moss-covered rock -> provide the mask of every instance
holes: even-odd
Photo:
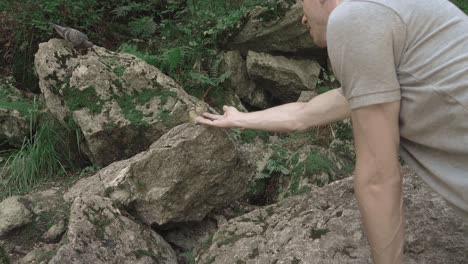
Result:
[[[83,150],[89,157],[93,163],[103,166],[107,165],[114,161],[128,158],[144,150],[172,127],[188,121],[188,109],[196,103],[197,99],[188,95],[170,78],[157,69],[132,55],[128,54],[110,52],[104,48],[96,47],[83,53],[79,53],[72,49],[63,40],[53,39],[46,43],[41,43],[35,58],[36,69],[40,80],[40,87],[45,99],[47,108],[56,118],[64,123],[72,118],[82,132],[85,140]]]
[[[36,108],[37,104],[35,105],[33,99],[27,97],[20,91],[14,87],[14,82],[10,79],[0,79],[0,149],[4,143],[15,147],[20,147],[25,139],[29,134],[30,130],[30,122]]]

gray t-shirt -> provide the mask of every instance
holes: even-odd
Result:
[[[344,0],[332,13],[328,22],[327,35],[328,50],[333,69],[342,86],[343,93],[349,101],[352,109],[375,104],[401,100],[400,125],[401,147],[401,156],[427,183],[460,211],[468,215],[468,17],[448,0]]]

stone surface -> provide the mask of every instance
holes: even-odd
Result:
[[[123,213],[114,207],[110,199],[92,195],[87,197],[80,197],[75,200],[71,209],[70,218],[67,235],[62,241],[63,245],[58,250],[56,254],[49,263],[51,264],[74,263],[93,264],[116,263],[135,263],[144,264],[149,263],[174,264],[178,263],[174,252],[168,243],[163,240],[160,236],[149,228],[138,224],[122,214]]]
[[[262,8],[258,8],[253,11],[249,19],[239,34],[233,38],[229,45],[232,49],[251,50],[265,52],[281,51],[282,52],[301,52],[317,50],[311,39],[307,29],[300,23],[303,15],[302,2],[298,0],[292,5],[283,0],[282,9],[288,9],[283,15],[279,15],[277,18],[271,19],[266,18],[267,13],[272,11]]]
[[[12,85],[12,81],[8,79],[0,79],[0,150],[2,145],[7,144],[18,148],[22,146],[24,140],[29,136],[30,130],[30,123],[28,117],[30,113],[29,110],[33,110],[33,100],[27,97]]]
[[[232,73],[224,84],[234,91],[239,97],[241,101],[246,103],[250,106],[264,109],[271,106],[267,99],[265,94],[263,90],[257,88],[255,84],[249,77],[246,66],[246,61],[242,57],[239,50],[224,52],[224,58],[223,71]]]
[[[362,229],[360,217],[355,198],[351,178],[348,178],[317,189],[308,194],[289,198],[278,203],[249,213],[230,220],[219,229],[210,240],[206,241],[204,246],[198,249],[196,261],[201,264],[242,263],[250,264],[277,263],[338,264],[347,263],[353,264],[372,263],[368,243]],[[468,224],[453,212],[440,197],[407,168],[403,168],[406,214],[406,242],[404,250],[405,263],[414,264],[442,264],[465,263],[468,258]]]
[[[247,71],[251,79],[266,92],[278,100],[283,103],[297,101],[302,91],[314,91],[321,69],[319,64],[312,60],[300,60],[292,59],[281,56],[273,56],[268,54],[249,51],[247,58]]]
[[[6,234],[12,230],[19,227],[23,226],[32,222],[33,218],[33,214],[25,205],[25,199],[16,195],[11,197],[7,198],[0,203],[0,237]]]
[[[96,47],[83,53],[78,53],[74,50],[64,40],[52,39],[48,42],[39,44],[39,50],[35,56],[35,65],[39,80],[39,84],[48,109],[56,118],[64,123],[75,123],[81,130],[85,139],[83,150],[89,157],[93,163],[104,166],[118,160],[128,158],[144,150],[171,128],[188,121],[188,109],[196,103],[197,99],[185,93],[181,87],[159,70],[130,54],[112,52],[100,47]]]
[[[208,128],[183,124],[172,129],[157,141],[147,150],[127,160],[116,162],[103,169],[93,176],[81,180],[64,195],[65,199],[70,201],[80,196],[84,197],[94,194],[111,197],[116,202],[125,207],[130,206],[145,223],[162,225],[171,222],[198,221],[203,219],[213,208],[226,205],[243,195],[247,190],[247,184],[254,170],[244,162],[232,141],[224,131],[216,128]],[[122,189],[127,193],[122,195]]]
[[[302,91],[300,95],[300,96],[297,101],[300,102],[308,102],[318,95],[316,91]]]
[[[61,237],[65,232],[66,230],[65,221],[63,220],[59,220],[59,222],[51,227],[42,237],[43,240],[49,243],[54,243],[59,241]]]

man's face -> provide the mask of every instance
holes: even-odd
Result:
[[[326,38],[326,33],[328,18],[330,13],[328,10],[326,2],[329,1],[317,0],[304,0],[303,6],[303,10],[304,14],[302,19],[302,23],[308,28],[310,36],[315,44],[320,47],[327,47]]]

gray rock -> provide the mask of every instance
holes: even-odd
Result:
[[[261,87],[275,98],[284,103],[297,101],[302,91],[314,91],[321,69],[319,64],[312,60],[299,60],[291,59],[281,56],[273,56],[268,54],[249,51],[247,58],[247,71],[251,79],[255,81],[257,85]]]
[[[144,264],[149,263],[176,264],[177,262],[175,254],[170,245],[166,242],[156,233],[148,227],[141,226],[123,215],[119,210],[113,207],[110,199],[97,196],[90,196],[88,197],[80,197],[75,200],[71,208],[70,219],[67,235],[62,242],[63,244],[49,263],[51,264],[74,263],[93,264],[116,263],[137,263]]]
[[[348,178],[315,190],[309,194],[286,199],[276,204],[254,211],[231,220],[220,228],[197,252],[196,263],[244,263],[248,264],[277,263],[339,264],[346,263],[372,263],[369,247],[361,225],[361,219],[354,195],[352,179]],[[406,212],[406,242],[404,250],[405,263],[416,264],[432,263],[437,264],[465,263],[468,258],[468,225],[447,206],[440,196],[436,194],[407,168],[404,168],[404,196]]]
[[[64,195],[65,199],[70,201],[80,196],[88,196],[92,194],[113,197],[121,197],[112,193],[124,190],[130,194],[128,198],[118,199],[118,203],[124,200],[131,204],[134,210],[143,221],[149,224],[156,223],[160,225],[172,222],[200,221],[214,208],[226,205],[240,197],[247,191],[247,184],[251,177],[253,170],[243,162],[235,146],[224,131],[216,128],[208,128],[183,124],[172,129],[157,141],[147,150],[127,160],[116,162],[103,169],[93,176],[81,180]]]
[[[32,222],[33,218],[33,213],[25,206],[24,202],[24,198],[17,196],[13,196],[8,198],[7,198],[0,203],[0,237],[4,235],[10,231],[16,228],[23,226]]]
[[[54,245],[41,245],[41,244],[36,248],[35,248],[29,252],[22,258],[17,262],[20,264],[47,264],[50,260],[54,253],[55,248],[56,249]]]
[[[268,102],[263,90],[257,88],[254,82],[251,79],[250,81],[246,66],[246,62],[241,56],[240,51],[229,51],[224,54],[224,58],[223,71],[232,73],[231,74],[225,84],[225,85],[236,93],[242,101],[252,106],[260,108],[267,108],[272,105]]]
[[[301,25],[301,21],[303,14],[302,1],[298,1],[291,6],[283,1],[283,7],[289,10],[282,16],[277,19],[270,20],[264,18],[266,13],[271,11],[265,8],[258,8],[253,11],[248,21],[238,35],[231,40],[230,45],[231,49],[252,50],[262,52],[282,51],[283,52],[301,52],[318,50],[313,43],[306,27]]]
[[[302,91],[300,95],[300,96],[297,101],[300,102],[308,102],[312,99],[318,95],[316,91]]]
[[[66,229],[65,222],[64,220],[60,220],[57,224],[53,225],[46,233],[44,233],[42,237],[44,241],[48,242],[49,243],[54,243],[60,240],[61,236],[65,233]]]
[[[203,221],[195,222],[184,223],[180,224],[176,227],[166,231],[164,237],[166,241],[182,249],[186,252],[192,251],[196,247],[201,246],[202,242],[208,239],[210,235],[216,231],[216,223],[209,219],[204,219]]]
[[[21,147],[25,139],[29,136],[30,128],[30,123],[28,117],[29,113],[28,110],[33,110],[33,100],[25,97],[22,93],[11,84],[11,80],[0,80],[0,96],[6,96],[2,99],[11,103],[3,103],[0,107],[0,147],[5,142],[15,147]]]
[[[173,127],[188,121],[188,109],[193,106],[198,100],[184,92],[181,87],[170,78],[157,69],[132,55],[112,52],[100,47],[93,48],[93,52],[88,52],[82,55],[67,46],[65,40],[53,39],[45,43],[41,43],[35,57],[35,64],[41,90],[48,110],[59,120],[63,123],[69,124],[74,122],[81,130],[84,136],[83,150],[96,165],[105,166],[115,161],[128,158],[146,149],[163,134]]]

